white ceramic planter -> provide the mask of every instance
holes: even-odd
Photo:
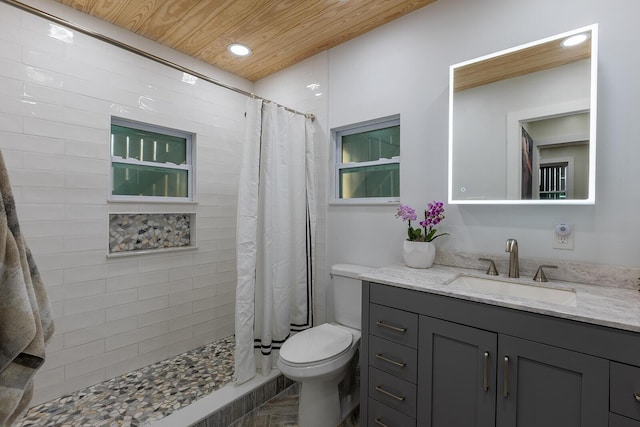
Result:
[[[434,242],[421,242],[405,240],[403,244],[403,256],[405,264],[409,267],[414,268],[430,268],[434,261],[436,253],[436,248]]]

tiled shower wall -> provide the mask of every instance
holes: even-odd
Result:
[[[44,278],[55,315],[56,335],[48,348],[47,361],[36,377],[36,404],[233,334],[235,290],[235,229],[236,197],[246,97],[203,81],[184,78],[182,73],[14,8],[0,2],[0,147],[5,157],[15,195],[22,228]],[[109,136],[111,115],[196,133],[196,204],[109,203]],[[156,213],[177,212],[195,214],[197,248],[148,255],[108,257],[109,213]],[[168,56],[177,54],[166,49]]]

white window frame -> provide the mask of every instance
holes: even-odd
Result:
[[[400,201],[400,197],[373,197],[353,198],[345,199],[340,197],[340,174],[341,170],[372,166],[391,164],[396,164],[400,165],[400,156],[393,157],[389,159],[384,158],[374,161],[361,162],[341,163],[342,143],[342,137],[353,134],[365,132],[396,126],[400,126],[400,114],[336,128],[331,131],[335,149],[333,158],[334,166],[334,173],[332,176],[333,197],[330,203],[338,205],[371,205],[398,204]]]
[[[135,159],[127,159],[117,156],[112,156],[113,151],[111,139],[109,143],[110,155],[110,167],[109,202],[129,202],[174,203],[179,204],[194,203],[195,185],[194,173],[195,157],[195,135],[191,133],[156,125],[115,117],[111,118],[109,135],[111,135],[111,126],[113,125],[126,127],[139,130],[157,133],[183,138],[186,140],[186,164],[184,165],[143,161]],[[118,195],[113,194],[113,163],[146,166],[176,170],[187,170],[187,179],[188,193],[187,197],[144,196]]]

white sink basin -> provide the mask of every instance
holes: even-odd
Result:
[[[514,297],[567,306],[577,306],[577,300],[575,291],[562,289],[551,288],[493,279],[467,276],[459,276],[447,285],[457,289],[509,297]]]

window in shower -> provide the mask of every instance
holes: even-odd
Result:
[[[185,132],[112,117],[111,130],[111,200],[116,201],[138,200],[151,201],[170,201],[174,202],[191,201],[193,197],[193,135]]]
[[[336,143],[335,166],[335,194],[334,201],[341,203],[356,203],[360,202],[373,203],[384,203],[399,201],[400,139],[400,116],[395,116],[347,126],[333,131]]]

